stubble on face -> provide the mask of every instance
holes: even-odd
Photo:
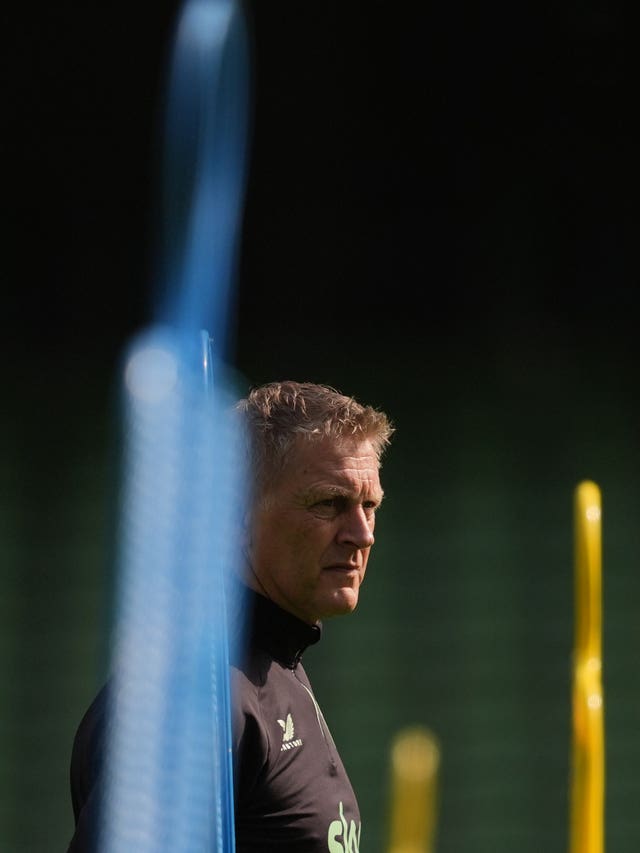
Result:
[[[255,580],[249,579],[250,584],[289,612],[310,623],[332,616],[351,612],[357,606],[360,586],[363,581],[373,537],[376,510],[382,499],[377,457],[369,441],[323,439],[311,442],[301,439],[295,446],[283,471],[254,513],[250,554],[250,567]]]

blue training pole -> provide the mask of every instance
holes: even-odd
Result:
[[[231,0],[187,0],[179,17],[170,72],[165,134],[164,233],[159,266],[158,296],[152,321],[125,349],[122,370],[123,461],[117,536],[116,608],[112,635],[112,675],[105,757],[105,784],[100,836],[100,853],[231,853],[235,850],[230,715],[228,613],[241,613],[241,602],[232,601],[237,586],[231,583],[246,485],[238,430],[230,416],[233,398],[225,378],[224,359],[228,342],[245,175],[248,94],[247,39],[240,6]]]

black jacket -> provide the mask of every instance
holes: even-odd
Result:
[[[253,595],[253,614],[248,651],[241,664],[232,666],[232,722],[235,760],[236,850],[240,853],[284,853],[288,851],[299,853],[359,853],[360,817],[356,798],[322,713],[316,701],[301,661],[303,650],[320,640],[321,627],[307,625],[259,595]]]
[[[236,853],[321,853],[359,853],[360,819],[356,798],[300,660],[304,650],[321,639],[321,625],[309,626],[256,593],[247,592],[246,602],[250,616],[246,641],[231,666],[236,845]],[[95,853],[101,794],[101,778],[110,684],[104,686],[83,717],[75,737],[71,761],[71,793],[76,829],[66,853]]]

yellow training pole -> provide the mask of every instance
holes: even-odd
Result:
[[[433,853],[437,805],[437,785],[440,760],[440,749],[436,737],[426,728],[415,726],[400,730],[394,738],[391,751],[391,790],[390,853]]]
[[[603,702],[601,671],[602,642],[601,565],[601,497],[599,487],[591,481],[583,481],[575,488],[574,499],[575,640],[573,666],[573,738],[571,759],[570,820],[570,853],[604,853],[604,780],[605,776]]]

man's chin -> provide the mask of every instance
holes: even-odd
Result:
[[[359,596],[359,590],[348,587],[344,587],[334,592],[326,603],[325,614],[322,618],[329,618],[335,616],[346,615],[354,611],[357,607]]]

